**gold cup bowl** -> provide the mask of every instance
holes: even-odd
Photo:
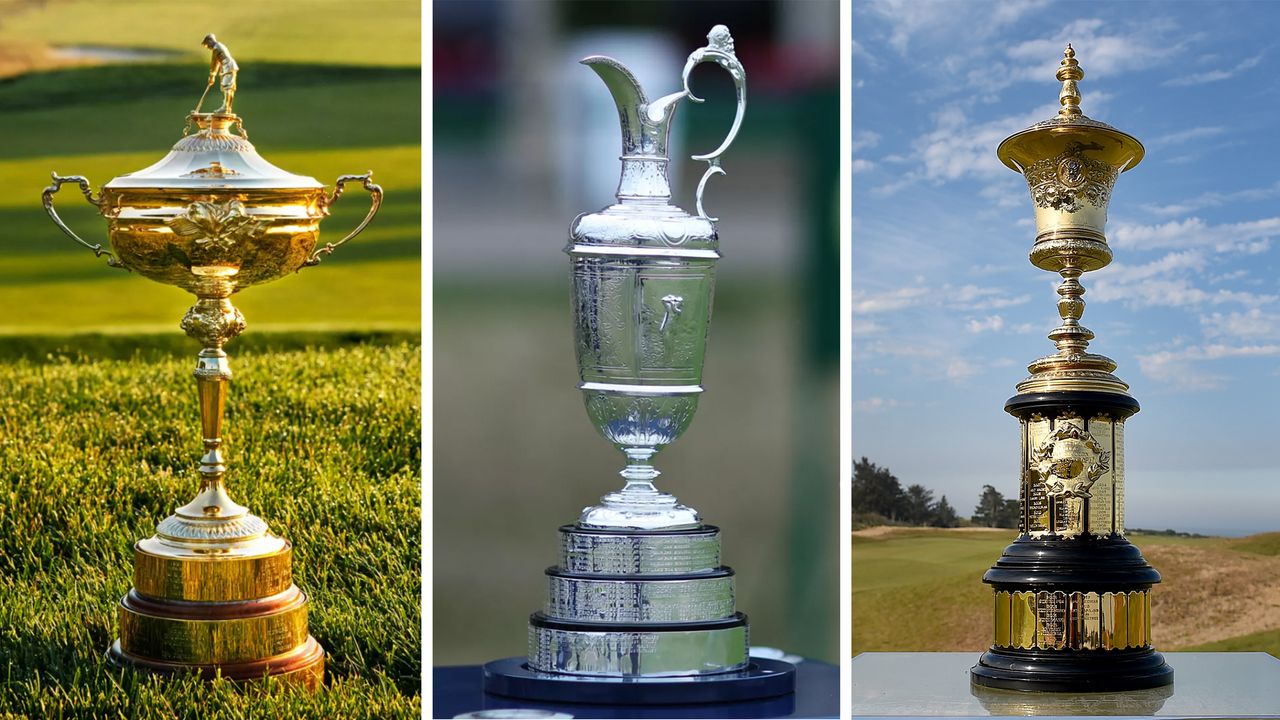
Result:
[[[308,597],[291,581],[292,544],[270,533],[266,522],[229,498],[225,485],[226,465],[221,452],[223,415],[231,372],[223,345],[244,330],[244,318],[228,298],[245,287],[274,280],[311,265],[360,233],[378,212],[383,194],[368,174],[339,176],[331,193],[313,178],[290,174],[263,159],[248,140],[239,117],[229,112],[192,113],[187,121],[196,131],[183,137],[162,160],[148,168],[112,179],[95,196],[86,177],[53,175],[53,184],[43,192],[43,204],[54,223],[66,234],[115,266],[193,293],[198,299],[182,319],[182,328],[202,345],[195,372],[199,395],[204,452],[199,467],[200,486],[197,496],[159,524],[154,535],[135,544],[134,586],[118,605],[120,636],[107,653],[113,664],[158,673],[193,671],[203,676],[246,681],[274,675],[315,690],[323,683],[324,651],[307,630]],[[65,183],[74,183],[107,221],[110,250],[84,240],[63,223],[54,208],[54,196]],[[371,194],[371,206],[365,218],[342,240],[321,245],[320,225],[349,182],[355,181]]]

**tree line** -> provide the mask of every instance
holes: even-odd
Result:
[[[943,527],[957,527],[963,525],[1008,528],[1017,528],[1020,516],[1018,499],[1007,499],[991,485],[984,485],[976,507],[966,522],[961,518],[944,495],[935,500],[933,491],[919,484],[911,484],[904,489],[899,481],[887,467],[880,467],[863,457],[854,466],[851,497],[852,512],[857,516],[862,516],[863,524],[876,524],[876,515],[891,524]]]

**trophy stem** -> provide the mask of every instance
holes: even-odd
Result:
[[[195,376],[200,406],[200,417],[204,452],[199,465],[200,485],[196,498],[176,511],[176,515],[185,518],[233,519],[248,516],[248,510],[230,499],[225,487],[226,464],[221,451],[223,423],[229,385],[232,375],[223,345],[241,333],[245,327],[243,315],[225,298],[201,298],[188,311],[181,322],[184,331],[204,346],[198,355]]]
[[[655,452],[652,448],[629,448],[624,451],[628,459],[628,465],[619,473],[627,483],[621,492],[625,494],[641,493],[646,494],[654,494],[658,493],[653,481],[662,473],[652,466],[650,461]]]
[[[224,345],[245,329],[244,316],[225,297],[201,298],[186,312],[181,325],[185,332],[202,344],[194,374],[199,398],[203,451],[199,466],[200,484],[197,496],[158,524],[155,536],[135,544],[134,586],[117,607],[121,635],[106,655],[115,665],[153,673],[197,672],[202,677],[249,681],[273,676],[315,691],[322,685],[325,651],[308,632],[308,597],[292,582],[292,546],[288,541],[269,533],[267,523],[230,499],[225,486],[226,465],[221,452],[223,423],[231,373]]]

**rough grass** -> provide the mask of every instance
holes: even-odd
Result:
[[[981,651],[990,643],[990,590],[980,579],[1013,537],[1015,532],[968,529],[878,528],[856,532],[851,540],[852,584],[852,639],[854,653],[869,651]],[[1242,538],[1187,538],[1140,534],[1130,534],[1130,540],[1142,548],[1147,559],[1165,576],[1153,595],[1154,634],[1157,646],[1167,650],[1237,650],[1264,651],[1280,656],[1280,534],[1272,533]]]
[[[417,717],[420,712],[420,348],[415,344],[334,346],[327,350],[230,348],[235,372],[226,433],[231,493],[293,542],[295,582],[311,595],[310,630],[328,651],[327,689],[312,697],[275,684],[239,688],[219,681],[209,686],[193,678],[163,681],[109,668],[102,655],[115,634],[115,605],[131,584],[131,546],[194,492],[198,444],[197,403],[190,374],[194,360],[169,356],[165,342],[155,354],[114,360],[120,349],[85,336],[72,343],[86,355],[9,351],[10,356],[38,356],[0,363],[0,385],[7,395],[0,405],[0,712],[37,717],[239,718],[260,717]]]

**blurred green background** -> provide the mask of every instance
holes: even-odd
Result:
[[[420,305],[421,295],[420,4],[413,0],[221,0],[214,4],[132,0],[109,2],[0,0],[0,306],[0,386],[7,388],[0,416],[0,716],[61,717],[417,717],[420,713]],[[228,406],[229,491],[295,543],[295,576],[312,600],[311,631],[328,650],[327,691],[310,697],[273,685],[247,687],[135,676],[106,667],[102,654],[116,631],[115,607],[131,578],[131,544],[194,492],[199,450],[195,389],[190,377],[196,349],[177,324],[193,298],[181,291],[111,267],[61,234],[39,204],[50,173],[87,175],[96,190],[111,178],[156,163],[181,136],[184,120],[206,84],[209,56],[199,41],[213,31],[241,64],[235,106],[260,154],[282,168],[331,184],[338,175],[372,170],[387,199],[370,228],[317,267],[235,296],[249,329],[228,347],[236,374]],[[106,242],[106,223],[73,187],[55,196],[61,217],[90,243]],[[349,191],[322,226],[322,242],[339,239],[367,213],[367,194]]]
[[[751,642],[835,663],[838,658],[838,377],[838,5],[834,2],[558,2],[436,2],[434,10],[433,267],[433,662],[438,665],[477,663],[524,654],[527,617],[545,601],[544,569],[556,561],[557,528],[621,483],[622,456],[597,434],[584,413],[572,349],[567,258],[562,251],[573,216],[608,203],[617,184],[620,132],[608,90],[578,59],[592,52],[614,56],[636,71],[650,97],[677,90],[685,58],[717,23],[728,25],[747,74],[748,107],[740,136],[722,159],[728,175],[711,180],[705,196],[708,213],[718,216],[722,251],[704,379],[706,391],[689,432],[657,457],[658,486],[701,512],[705,521],[722,527],[724,562],[737,570],[738,607],[751,617]],[[693,74],[693,88],[707,103],[682,103],[673,124],[674,203],[691,210],[694,190],[704,167],[687,156],[716,148],[733,118],[732,83],[722,69],[702,65]],[[647,62],[669,66],[646,80]],[[582,150],[603,133],[603,147]]]

